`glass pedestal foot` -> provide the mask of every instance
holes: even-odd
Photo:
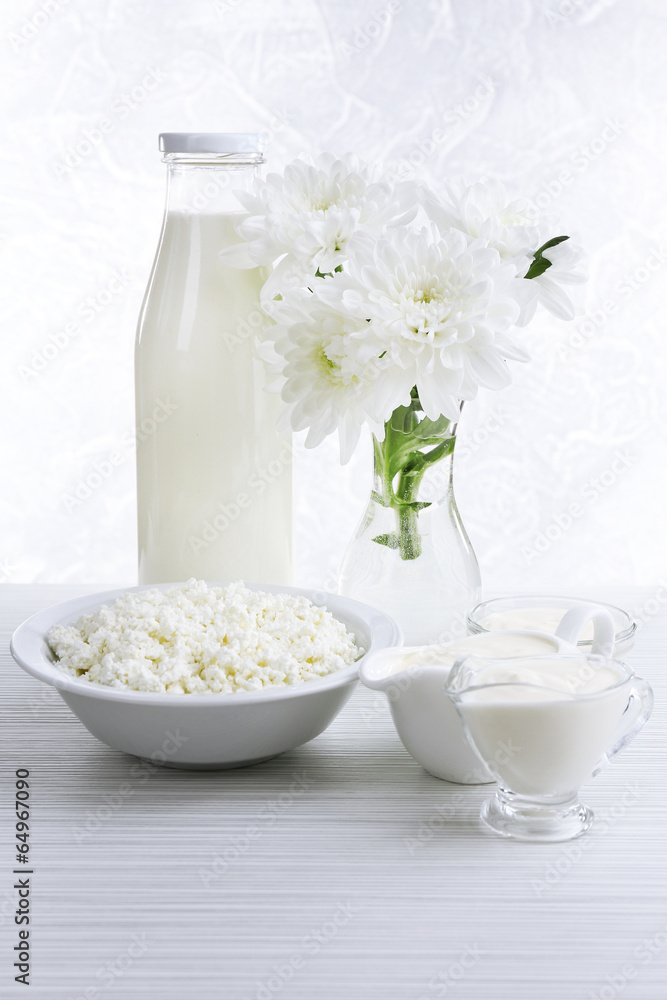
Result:
[[[531,799],[522,797],[506,789],[499,788],[495,795],[486,801],[482,807],[480,815],[483,823],[495,833],[504,837],[525,841],[542,842],[556,842],[570,840],[582,835],[590,828],[594,817],[592,810],[580,803],[576,797],[554,801],[547,797]]]

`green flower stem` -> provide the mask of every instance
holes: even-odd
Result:
[[[419,512],[431,504],[418,501],[419,491],[426,469],[454,451],[455,439],[450,432],[450,423],[444,416],[435,422],[418,415],[422,409],[414,389],[411,406],[397,408],[385,425],[385,437],[381,443],[374,437],[375,468],[380,478],[382,493],[375,496],[376,501],[396,511],[397,529],[395,533],[377,536],[373,541],[398,550],[401,559],[417,559],[423,550],[419,528]]]
[[[398,525],[399,555],[405,560],[418,558],[422,550],[422,545],[418,522],[419,510],[412,506],[403,506],[409,504],[411,505],[417,501],[418,492],[426,467],[420,472],[409,473],[405,469],[398,476],[396,495],[401,504],[397,509]]]

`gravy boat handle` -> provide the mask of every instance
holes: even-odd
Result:
[[[643,678],[633,677],[628,706],[616,734],[615,742],[601,757],[593,772],[593,777],[598,774],[634,739],[649,719],[653,708],[654,698],[652,688]]]
[[[592,621],[594,629],[594,635],[591,653],[611,657],[614,651],[616,626],[613,617],[607,609],[592,603],[581,603],[572,607],[564,614],[555,631],[555,636],[576,647],[584,626]]]

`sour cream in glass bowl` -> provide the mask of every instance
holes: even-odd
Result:
[[[632,649],[637,628],[637,623],[628,612],[607,603],[560,596],[537,596],[532,595],[496,598],[476,605],[468,614],[466,624],[469,635],[473,635],[508,629],[526,629],[553,633],[566,611],[577,605],[594,603],[609,611],[613,618],[616,626],[613,656],[622,657]],[[591,653],[593,626],[589,623],[576,647],[584,653]]]

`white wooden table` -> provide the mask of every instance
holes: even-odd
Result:
[[[536,845],[507,842],[481,831],[477,813],[490,788],[455,786],[429,776],[406,754],[385,711],[376,709],[376,695],[361,688],[328,731],[309,744],[263,765],[237,771],[198,773],[161,769],[146,774],[136,760],[96,742],[52,690],[24,674],[10,659],[7,640],[26,616],[52,603],[105,587],[3,586],[0,590],[2,641],[2,780],[0,860],[0,996],[51,1000],[154,997],[166,1000],[432,1000],[442,997],[475,1000],[667,1000],[667,840],[666,693],[667,609],[650,589],[601,594],[629,609],[649,608],[629,662],[655,687],[656,705],[651,722],[623,756],[584,790],[583,800],[597,811],[596,825],[586,837],[568,844]],[[14,781],[18,767],[31,771],[31,988],[14,983],[15,905]]]

